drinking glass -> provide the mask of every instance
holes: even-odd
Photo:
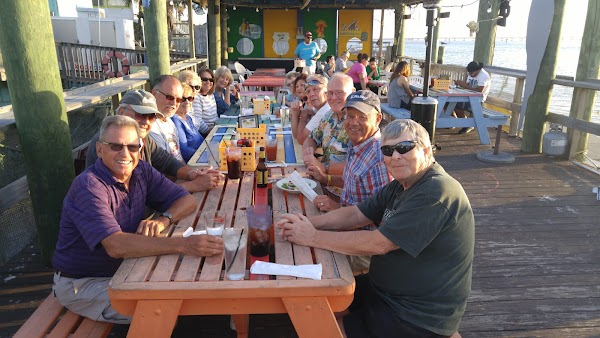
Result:
[[[228,173],[228,179],[239,179],[241,176],[241,170],[242,148],[240,147],[227,147],[226,150],[227,167]]]
[[[223,232],[225,226],[226,220],[226,216],[224,212],[220,211],[207,211],[209,212],[204,212],[202,216],[202,220],[206,228],[207,234],[215,236],[221,236]]]
[[[225,250],[225,277],[229,280],[243,280],[245,276],[246,264],[246,251],[248,239],[248,229],[245,227],[236,227],[234,228],[224,228],[222,236]]]
[[[272,222],[272,211],[270,205],[254,205],[246,208],[246,215],[250,239],[250,251],[252,262],[255,260],[269,261],[270,243],[270,230]]]
[[[266,159],[269,161],[276,161],[277,157],[277,148],[278,142],[276,136],[277,135],[270,135],[267,137],[266,144]]]

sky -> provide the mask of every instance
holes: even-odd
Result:
[[[473,0],[443,0],[441,3],[443,12],[450,12],[450,18],[441,19],[440,38],[461,37],[469,37],[469,30],[466,26],[469,21],[477,21],[479,1]],[[497,37],[525,37],[530,7],[532,0],[510,0],[511,10],[505,27],[497,27]],[[566,0],[562,37],[581,37],[583,32],[582,20],[585,20],[588,0]],[[411,9],[411,19],[405,21],[406,29],[405,38],[425,38],[427,28],[425,23],[426,10],[420,5]],[[394,20],[394,10],[385,10],[384,28],[392,27]],[[380,11],[376,10],[374,14],[374,39],[379,39],[379,31]],[[393,29],[384,29],[384,39],[393,39]],[[552,0],[545,0],[550,5]]]

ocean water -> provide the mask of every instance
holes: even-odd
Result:
[[[497,38],[492,65],[496,66],[521,70],[526,70],[526,43],[524,39],[505,39]],[[558,56],[557,75],[571,76],[575,77],[579,56],[581,40],[573,39],[564,39],[561,43]],[[443,41],[445,43],[444,64],[462,65],[466,66],[472,59],[474,47],[474,40]],[[552,94],[549,110],[551,112],[568,115],[571,107],[573,88],[555,85]],[[508,97],[512,98],[514,91],[515,79],[509,77],[492,75],[492,86],[490,95],[504,98]],[[425,44],[423,40],[406,40],[405,45],[405,55],[425,59]],[[600,123],[600,103],[597,99],[594,106],[593,120]]]

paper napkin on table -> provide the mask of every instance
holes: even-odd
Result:
[[[187,228],[182,235],[184,237],[189,237],[193,235],[201,235],[206,234],[206,230],[193,231],[195,230],[191,227]]]
[[[299,174],[297,171],[294,171],[288,178],[298,189],[302,194],[312,202],[317,195],[317,194],[308,184]]]
[[[271,133],[274,133],[272,134],[279,135],[277,134],[286,135],[291,135],[292,133],[292,131],[275,131]]]
[[[253,274],[278,275],[282,275],[321,280],[322,272],[322,264],[300,265],[287,265],[267,262],[259,261],[255,261],[250,268],[250,272]]]

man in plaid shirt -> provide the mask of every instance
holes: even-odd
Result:
[[[344,127],[349,139],[346,165],[343,174],[343,188],[339,204],[326,195],[317,196],[313,202],[321,211],[330,211],[344,206],[355,205],[371,196],[385,185],[390,182],[391,178],[386,168],[380,148],[381,146],[379,124],[382,118],[379,96],[368,90],[361,90],[348,95],[344,108],[346,115],[344,122]],[[370,256],[349,256],[353,271],[365,270],[369,267]],[[317,168],[308,167],[310,175],[319,180],[319,175],[324,176]],[[368,228],[372,230],[376,228],[372,223]]]

